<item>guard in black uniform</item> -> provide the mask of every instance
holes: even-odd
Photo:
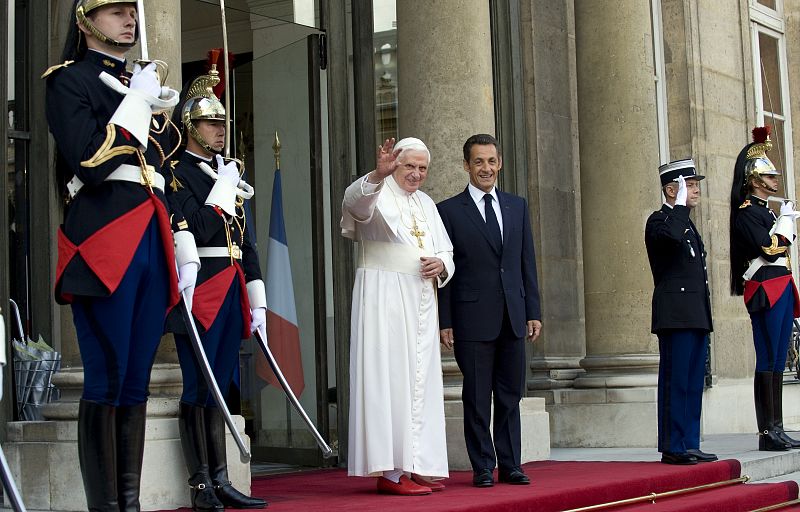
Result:
[[[645,240],[655,287],[652,302],[652,332],[658,336],[660,356],[658,386],[658,449],[662,454],[662,462],[670,464],[689,464],[717,460],[717,456],[699,451],[701,409],[708,334],[713,331],[704,245],[697,229],[689,217],[690,212],[700,201],[699,181],[705,177],[697,174],[693,159],[683,159],[659,166],[660,179],[665,201],[661,209],[650,215],[646,225]]]
[[[165,165],[177,135],[163,110],[177,103],[177,92],[161,86],[154,65],[135,66],[133,76],[126,71],[125,53],[134,45],[138,36],[136,2],[116,0],[77,0],[64,51],[64,63],[46,70],[46,115],[57,146],[57,177],[67,201],[64,223],[58,231],[56,301],[71,304],[84,371],[84,388],[79,408],[78,451],[89,511],[138,511],[149,376],[169,308],[178,302],[179,291],[193,286],[199,264],[192,234],[185,230],[173,236],[169,210],[163,190]],[[175,232],[186,223],[173,215]],[[180,271],[174,267],[177,255]]]
[[[735,165],[731,194],[730,241],[732,294],[742,295],[751,320],[756,358],[754,382],[754,396],[759,435],[759,451],[781,451],[800,447],[800,442],[788,436],[783,430],[782,399],[783,372],[785,367],[794,317],[800,316],[800,303],[790,269],[790,246],[796,238],[795,220],[799,214],[790,201],[781,202],[779,217],[769,207],[769,196],[778,193],[780,171],[776,169],[766,154],[772,147],[769,137],[769,127],[758,127],[753,130],[753,142],[742,149]]]
[[[255,329],[266,323],[266,294],[255,249],[252,245],[243,209],[243,198],[252,196],[252,189],[240,179],[241,166],[237,160],[225,160],[219,154],[225,142],[225,109],[211,89],[220,81],[216,69],[212,68],[211,72],[196,79],[188,89],[181,115],[186,148],[172,167],[173,178],[168,191],[170,200],[186,219],[196,239],[202,266],[197,281],[192,310],[208,360],[223,396],[227,394],[237,365],[241,340],[248,338]],[[193,509],[203,511],[230,508],[264,508],[265,500],[244,495],[231,485],[227,472],[224,419],[207,386],[181,323],[173,323],[171,318],[169,324],[175,327],[176,344],[183,375],[184,388],[180,406],[180,431],[184,455],[190,476]]]

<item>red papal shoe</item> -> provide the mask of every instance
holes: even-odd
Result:
[[[416,483],[422,486],[428,487],[434,492],[438,492],[444,490],[446,486],[440,482],[436,481],[429,480],[424,478],[419,475],[412,473],[411,480]]]
[[[404,475],[400,477],[398,484],[382,476],[377,478],[377,489],[380,494],[388,494],[408,496],[417,496],[430,494],[432,491],[430,487],[419,485]]]

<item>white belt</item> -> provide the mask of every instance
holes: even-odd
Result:
[[[788,268],[787,263],[787,257],[779,257],[776,261],[772,262],[768,261],[764,258],[760,256],[752,260],[749,266],[743,276],[744,280],[750,280],[754,275],[761,267],[768,266],[777,266],[781,267]]]
[[[221,247],[198,247],[197,250],[198,254],[201,258],[218,257],[231,258],[231,252],[228,247],[219,246]],[[241,251],[237,245],[234,249],[234,258],[240,261],[241,257]]]
[[[398,243],[382,242],[366,240],[360,240],[359,245],[357,267],[396,272],[417,276],[421,276],[421,264],[420,257],[425,255],[422,250],[415,246]]]
[[[124,181],[146,185],[145,179],[141,167],[127,164],[122,164],[105,179],[105,181]],[[152,187],[164,192],[165,181],[164,177],[160,173],[156,172],[153,166],[148,165],[147,168]],[[67,184],[70,199],[74,198],[85,184],[76,176],[74,176]]]

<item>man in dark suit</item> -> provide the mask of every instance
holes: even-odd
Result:
[[[491,135],[479,134],[470,137],[464,145],[464,168],[469,174],[469,185],[463,192],[438,204],[440,214],[454,247],[454,260],[457,271],[448,286],[439,291],[440,341],[448,348],[454,348],[456,360],[463,375],[464,430],[468,454],[474,471],[473,484],[478,487],[492,487],[495,464],[499,467],[499,481],[512,484],[530,484],[520,467],[521,437],[519,404],[525,390],[526,362],[524,339],[536,340],[542,328],[533,240],[527,204],[523,198],[496,190],[495,183],[502,166],[502,157],[498,141]],[[494,405],[493,442],[489,427],[493,400]]]
[[[662,463],[687,465],[716,460],[717,456],[699,451],[700,422],[708,332],[713,330],[704,246],[699,233],[688,215],[700,201],[699,181],[705,177],[697,174],[692,158],[667,163],[658,168],[665,201],[661,209],[651,214],[646,224],[645,241],[655,286],[652,302],[652,332],[658,336],[660,356],[658,386],[658,451],[662,453]]]

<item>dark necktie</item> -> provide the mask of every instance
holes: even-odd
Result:
[[[485,214],[486,222],[491,238],[497,249],[502,249],[502,239],[499,224],[492,204],[493,196],[490,194],[484,194],[484,200]]]

